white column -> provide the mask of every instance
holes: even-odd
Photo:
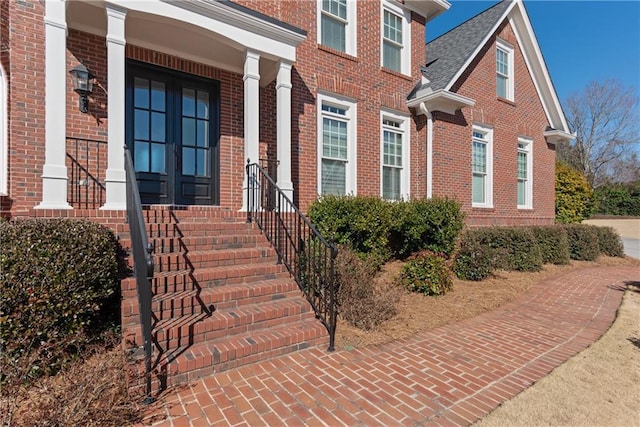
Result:
[[[107,29],[106,42],[107,46],[108,94],[108,162],[105,176],[106,194],[105,205],[100,209],[107,210],[126,210],[126,176],[124,168],[125,123],[125,23],[126,11],[106,3]]]
[[[45,161],[42,174],[42,200],[36,209],[72,209],[67,200],[67,193],[66,142],[66,82],[67,78],[66,59],[66,9],[65,0],[48,0],[45,4],[45,15],[44,19],[45,29]]]
[[[293,201],[293,185],[291,179],[291,119],[292,109],[291,92],[292,88],[291,79],[291,74],[292,66],[289,62],[279,61],[278,66],[276,87],[277,105],[277,158],[278,162],[277,173],[277,184],[288,197]]]
[[[248,158],[251,163],[259,163],[259,82],[260,78],[259,71],[259,66],[260,54],[248,50],[245,57],[243,81],[244,79],[244,163]],[[247,191],[252,182],[249,177],[245,176],[243,187],[243,210],[247,210]]]

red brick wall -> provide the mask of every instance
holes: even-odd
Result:
[[[455,116],[436,114],[434,124],[434,142],[433,195],[454,195],[462,204],[469,225],[519,225],[553,223],[555,214],[555,148],[546,143],[543,132],[549,124],[511,26],[506,22],[495,33],[502,39],[514,45],[515,91],[515,103],[496,98],[495,50],[497,37],[493,36],[466,71],[454,85],[453,91],[476,100],[475,107],[464,109]],[[472,126],[475,122],[493,128],[493,208],[471,208],[471,148]],[[517,144],[519,135],[533,139],[533,209],[517,209]]]

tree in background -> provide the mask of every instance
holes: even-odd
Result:
[[[556,162],[556,188],[555,192],[556,214],[556,222],[561,223],[578,223],[590,216],[593,202],[593,192],[584,174],[563,162]]]
[[[591,186],[595,188],[606,182],[618,182],[616,172],[622,170],[633,170],[639,165],[635,147],[640,141],[640,127],[639,100],[632,87],[626,87],[616,80],[606,80],[602,82],[594,81],[588,84],[582,92],[571,95],[565,102],[564,109],[569,126],[576,135],[575,141],[568,144],[560,144],[557,148],[558,159],[566,163],[584,174]]]

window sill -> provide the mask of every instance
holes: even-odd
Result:
[[[511,106],[516,107],[516,103],[515,102],[505,98],[499,97],[497,97],[497,100],[501,102],[505,103]]]
[[[389,74],[402,78],[406,80],[411,81],[413,80],[412,77],[402,73],[385,67],[381,67],[381,71],[382,71]]]
[[[525,206],[517,206],[517,209],[520,211],[533,211],[535,210],[531,207]]]
[[[332,54],[351,61],[358,62],[359,62],[358,58],[354,56],[349,54],[329,47],[319,44],[317,44],[317,48],[322,51]]]

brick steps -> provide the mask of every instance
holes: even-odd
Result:
[[[289,353],[313,346],[328,346],[328,335],[325,327],[318,321],[292,323],[263,330],[258,330],[194,345],[175,348],[159,356],[162,374],[166,376],[166,386],[192,381],[215,372],[221,372],[241,366]]]
[[[255,224],[247,223],[244,215],[229,211],[196,209],[190,210],[155,207],[144,211],[155,265],[154,277],[151,282],[152,308],[153,361],[156,374],[155,384],[164,386],[183,382],[216,371],[224,370],[316,345],[328,345],[328,334],[284,265],[278,264],[275,251]],[[136,347],[142,342],[135,278],[129,277],[122,281],[122,312],[125,338]],[[121,246],[127,250],[131,245],[126,223],[119,232]]]

